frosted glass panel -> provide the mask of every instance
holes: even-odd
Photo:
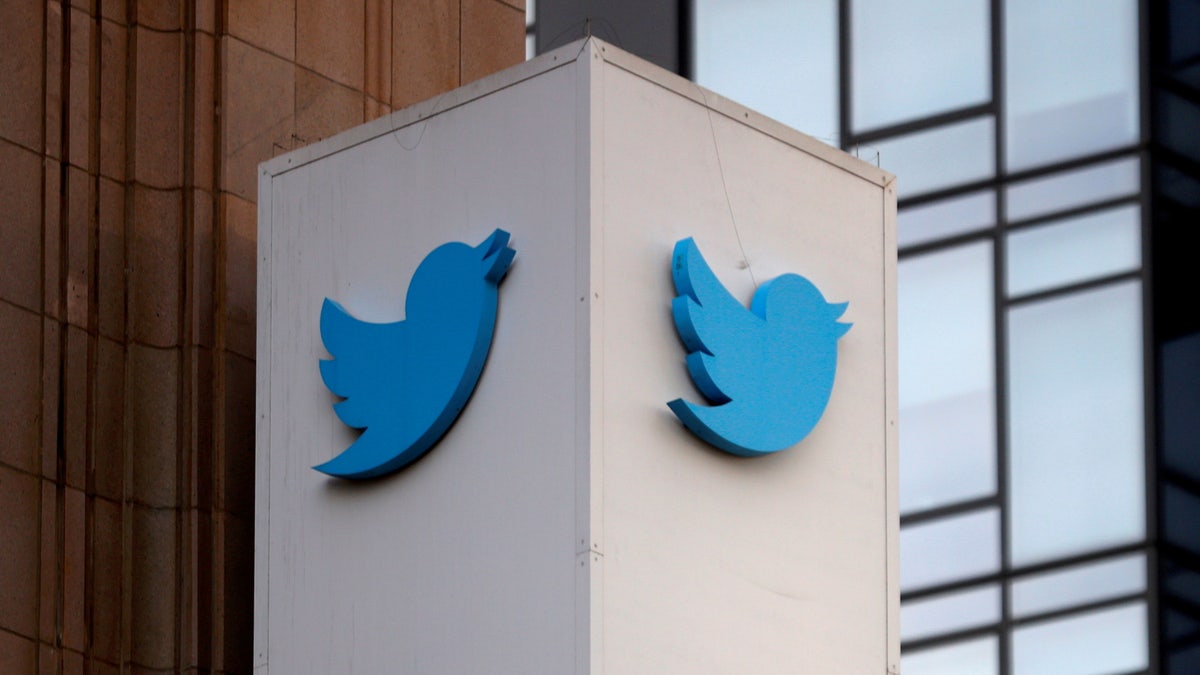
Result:
[[[1070,607],[1144,591],[1146,587],[1146,559],[1141,553],[1072,567],[1068,569],[1029,576],[1014,582],[1011,588],[1011,604],[1013,615],[1018,618],[1044,612]]]
[[[942,200],[929,204],[903,209],[898,213],[898,244],[900,248],[990,227],[995,223],[996,200],[995,193],[990,191],[969,194],[964,196]]]
[[[1013,631],[1013,671],[1025,675],[1096,675],[1139,671],[1148,668],[1147,615],[1144,603],[1137,603],[1074,617],[1041,623]]]
[[[996,487],[993,282],[991,242],[981,242],[934,253],[903,259],[898,266],[898,289],[900,428],[900,509],[903,514],[972,498],[994,494]]]
[[[1008,322],[1009,362],[1010,457],[1009,468],[1011,563],[1021,565],[1139,540],[1145,535],[1141,283],[1134,281],[1011,309]]]
[[[907,0],[903,3],[892,0],[853,0],[851,7],[852,84],[853,88],[853,127],[857,132],[989,101],[991,92],[989,1],[982,0]]]
[[[839,132],[838,112],[837,5],[836,0],[757,0],[753,2],[738,0],[697,0],[694,4],[694,78],[697,83],[835,146]]]
[[[875,143],[865,150],[873,149],[878,152],[880,166],[898,176],[898,197],[904,198],[938,189],[992,177],[994,173],[994,119],[987,117],[948,125]],[[864,160],[869,155],[866,151],[860,153]]]
[[[1076,157],[1135,143],[1139,135],[1138,46],[1137,0],[1054,0],[1009,0],[1004,3],[1005,23],[1006,142],[1008,169],[1016,170]]]
[[[901,672],[905,675],[995,675],[999,673],[998,660],[998,640],[993,636],[919,651],[902,653],[901,664]]]
[[[905,602],[901,607],[901,641],[914,640],[998,623],[1000,619],[1000,588],[993,584],[981,588],[940,595],[915,601]]]
[[[1000,546],[999,517],[997,509],[987,509],[902,528],[900,535],[900,582],[902,591],[909,591],[955,580],[997,572],[1000,561]]]
[[[1092,166],[1088,168],[1054,174],[1048,177],[1014,184],[1006,192],[1007,215],[1010,220],[1021,220],[1105,200],[1137,194],[1140,189],[1140,165],[1137,158],[1129,158]]]
[[[1007,291],[1009,295],[1019,295],[1108,275],[1137,269],[1141,263],[1141,208],[1137,205],[1131,205],[1017,231],[1008,236],[1007,261]]]

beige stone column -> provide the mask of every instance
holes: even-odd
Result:
[[[252,632],[256,166],[262,161],[521,61],[524,50],[524,9],[521,0],[125,0],[14,0],[0,4],[0,581],[0,672],[250,672]]]

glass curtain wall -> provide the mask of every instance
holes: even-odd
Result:
[[[693,0],[693,73],[699,83],[898,174],[901,566],[903,673],[1127,673],[1153,670],[1151,589],[1154,571],[1148,563],[1144,174],[1141,65],[1138,0]]]
[[[1200,673],[1200,421],[1200,306],[1188,297],[1200,284],[1200,267],[1196,262],[1196,234],[1200,213],[1200,0],[1159,0],[1149,5],[1147,40],[1149,51],[1149,123],[1151,134],[1150,192],[1154,205],[1151,243],[1154,253],[1151,282],[1154,289],[1154,350],[1156,369],[1156,441],[1158,570],[1161,670],[1168,673]]]

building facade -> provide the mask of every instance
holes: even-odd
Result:
[[[254,454],[256,168],[266,160],[521,61],[524,5],[522,0],[141,2],[13,0],[0,6],[0,310],[0,673],[251,672],[252,654]]]
[[[901,620],[905,673],[1027,673],[1196,672],[1200,663],[1200,448],[1200,312],[1188,297],[1198,282],[1191,235],[1200,215],[1200,1],[973,0],[967,2],[855,0],[781,1],[688,0],[635,3],[575,1],[539,4],[530,29],[539,51],[589,31],[898,175],[901,434]]]
[[[1200,1],[1172,0],[905,2],[826,0],[802,3],[701,0],[542,0],[527,32],[520,0],[145,2],[18,2],[0,5],[0,252],[0,580],[0,672],[249,672],[252,573],[255,167],[262,161],[518,62],[526,31],[539,51],[591,32],[900,175],[904,672],[1194,672],[1200,669],[1200,331],[1192,234],[1200,217]]]

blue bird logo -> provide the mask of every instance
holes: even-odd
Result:
[[[754,294],[749,311],[724,288],[707,264],[692,238],[679,241],[674,248],[672,274],[678,296],[671,303],[676,330],[689,353],[685,362],[694,384],[713,406],[700,406],[677,398],[667,405],[690,431],[715,447],[739,456],[758,456],[783,450],[803,440],[820,420],[830,397],[837,365],[837,341],[852,325],[837,321],[849,303],[830,304],[811,281],[797,274],[784,274],[761,285]]]
[[[426,256],[412,277],[405,301],[405,321],[379,324],[354,319],[339,303],[326,298],[321,309],[320,328],[322,339],[333,359],[320,361],[320,374],[329,391],[344,399],[333,406],[338,417],[348,426],[366,430],[345,451],[314,469],[335,477],[357,479],[376,477],[401,468],[424,454],[444,435],[465,406],[478,381],[492,342],[498,303],[498,286],[514,260],[515,250],[508,247],[510,234],[497,228],[484,242],[475,247],[455,242],[441,245]]]

